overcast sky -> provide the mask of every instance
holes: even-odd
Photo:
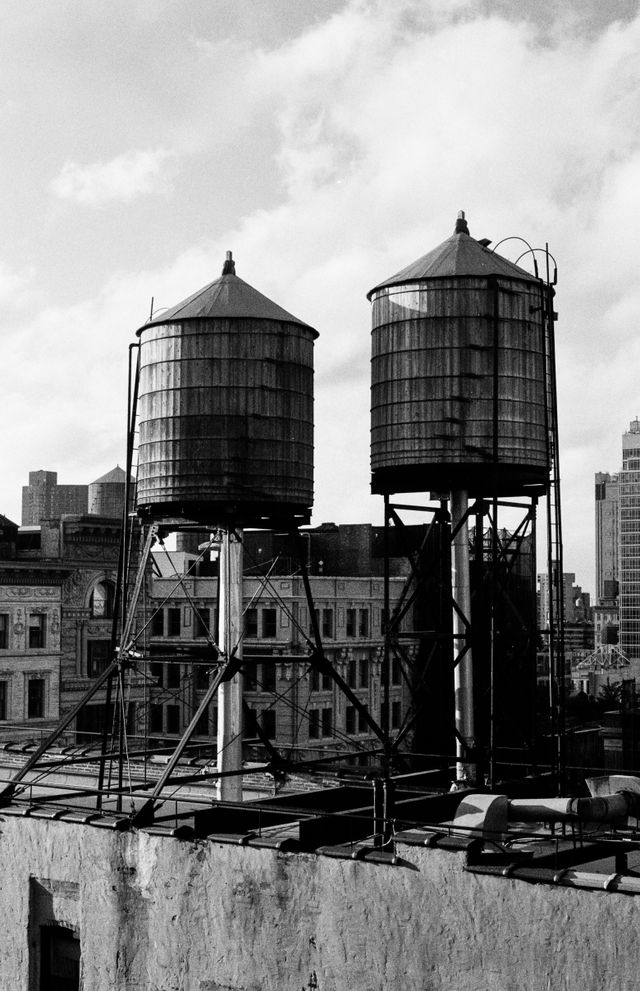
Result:
[[[520,235],[537,247],[548,243],[558,262],[557,329],[565,567],[593,591],[594,472],[620,468],[621,435],[640,409],[640,11],[633,0],[573,0],[521,3],[511,0],[18,0],[3,0],[0,27],[1,226],[0,269],[2,351],[0,512],[19,522],[21,491],[31,469],[57,470],[60,484],[87,483],[124,461],[127,351],[151,306],[171,306],[220,274],[225,249],[233,249],[238,275],[321,332],[316,347],[316,457],[314,522],[381,522],[380,498],[369,495],[370,308],[365,292],[451,235],[458,210],[465,209],[473,237]],[[503,247],[513,260],[521,251]]]

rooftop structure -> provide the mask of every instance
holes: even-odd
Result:
[[[385,991],[423,986],[426,973],[432,989],[464,991],[490,979],[496,987],[608,991],[612,986],[634,988],[638,958],[632,938],[640,889],[638,843],[607,827],[606,818],[630,807],[622,792],[579,802],[466,794],[431,796],[410,779],[397,779],[393,836],[384,846],[375,841],[374,786],[352,786],[235,806],[169,802],[162,820],[148,828],[131,828],[129,817],[108,810],[98,813],[49,797],[26,803],[19,797],[2,809],[0,910],[3,914],[3,979],[8,987],[26,987],[27,972],[36,987],[55,987],[53,979],[63,974],[66,988],[99,991],[128,987],[179,987],[181,991],[350,988],[354,991]],[[529,821],[536,814],[587,830],[597,808],[607,833],[581,835],[579,844]]]

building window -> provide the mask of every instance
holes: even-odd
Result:
[[[27,703],[27,718],[32,719],[43,718],[45,714],[45,680],[42,678],[31,678],[28,680]]]
[[[266,639],[269,638],[275,638],[277,631],[277,612],[275,608],[268,608],[263,610],[262,611],[262,637]]]
[[[276,688],[276,672],[275,663],[270,662],[261,664],[262,672],[262,677],[261,690],[267,692],[275,692]]]
[[[98,737],[102,735],[105,724],[110,727],[113,725],[113,718],[114,708],[112,703],[109,707],[108,715],[106,705],[102,704],[87,704],[78,714],[76,720],[76,733],[75,742],[79,744],[84,743],[94,743]]]
[[[322,611],[322,636],[328,638],[333,638],[333,608],[324,608]]]
[[[243,685],[244,691],[256,691],[257,685],[257,667],[253,661],[245,659],[245,664],[243,665],[244,683]]]
[[[320,714],[318,709],[309,709],[309,739],[317,739],[320,735]]]
[[[8,649],[9,614],[0,614],[0,649]]]
[[[400,659],[397,657],[393,657],[392,661],[391,670],[391,681],[393,685],[401,685],[401,668]]]
[[[176,637],[180,636],[181,628],[181,611],[180,607],[171,607],[167,609],[167,637]]]
[[[258,637],[258,610],[252,607],[247,609],[244,615],[244,632],[245,638],[254,639]]]
[[[209,675],[210,669],[206,664],[202,663],[194,666],[195,689],[199,691],[206,691],[209,687]]]
[[[317,607],[313,610],[313,614],[310,613],[309,620],[309,633],[313,636],[315,632],[314,627],[314,622],[313,620],[315,616],[315,622],[319,628],[320,622],[320,611]]]
[[[110,640],[105,639],[101,640],[87,640],[87,676],[90,678],[96,678],[104,672],[110,663],[111,644]]]
[[[33,614],[29,616],[28,635],[28,645],[30,649],[43,649],[46,645],[46,616],[43,614]]]
[[[152,733],[163,733],[163,706],[159,704],[152,704],[150,707],[149,730]]]
[[[93,589],[90,602],[91,614],[93,618],[112,618],[113,614],[114,592],[114,585],[110,582],[103,581],[98,583]]]
[[[356,711],[354,706],[346,706],[346,713],[345,726],[347,734],[355,734],[356,721],[355,717]]]
[[[401,701],[393,701],[392,704],[391,721],[391,725],[392,729],[399,729],[401,722]]]
[[[164,633],[164,609],[160,609],[154,613],[151,620],[151,636],[163,637]]]
[[[362,658],[359,662],[359,688],[367,688],[369,683],[369,666],[367,658]]]
[[[209,732],[209,727],[208,712],[206,709],[201,715],[195,727],[194,732],[197,735],[204,736],[208,736]]]
[[[211,620],[211,611],[209,608],[199,607],[194,611],[194,617],[195,621],[194,628],[194,637],[198,638],[209,637],[211,632],[210,624]]]
[[[348,686],[352,688],[357,688],[357,663],[354,659],[348,662],[347,680]]]
[[[359,614],[358,633],[359,637],[365,638],[369,636],[369,609],[360,609]]]
[[[317,692],[318,691],[330,691],[332,688],[332,680],[331,675],[325,672],[321,674],[315,667],[311,672],[311,691]]]
[[[8,681],[4,680],[0,680],[0,721],[6,721],[8,718]]]
[[[369,727],[366,720],[365,715],[362,711],[358,711],[358,733],[362,734],[369,732]]]
[[[332,736],[333,722],[333,712],[332,708],[323,708],[321,718],[322,736],[325,737]]]
[[[257,722],[258,716],[256,710],[251,707],[252,706],[243,705],[243,731],[245,739],[255,738],[257,734]]]
[[[56,991],[79,991],[80,985],[80,942],[71,929],[57,925],[41,926],[40,933],[40,981],[39,985],[41,989],[56,989]]]
[[[274,739],[276,736],[276,713],[274,709],[266,709],[262,711],[260,719],[262,731],[268,739]]]
[[[176,705],[166,705],[166,733],[177,734],[180,732],[180,707]]]
[[[174,662],[167,665],[167,676],[166,683],[168,688],[180,688],[181,676],[180,665]]]
[[[155,687],[164,687],[164,666],[160,663],[152,663],[150,666],[150,671],[151,677],[155,683]]]
[[[355,637],[356,633],[356,628],[357,610],[354,608],[347,608],[346,613],[346,637]]]

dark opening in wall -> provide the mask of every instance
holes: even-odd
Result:
[[[80,941],[71,929],[58,925],[41,926],[40,991],[80,991]]]
[[[78,913],[79,883],[64,879],[38,878],[31,877],[29,882],[30,894],[29,925],[29,991],[79,991],[81,984],[81,957],[80,942],[77,925]]]

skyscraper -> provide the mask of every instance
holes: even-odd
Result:
[[[630,661],[640,660],[640,421],[636,418],[622,437],[623,458],[622,469],[619,475],[619,591],[620,647]]]
[[[619,474],[600,473],[595,474],[596,555],[596,600],[598,604],[612,604],[617,599],[619,575],[618,570],[619,522]]]

